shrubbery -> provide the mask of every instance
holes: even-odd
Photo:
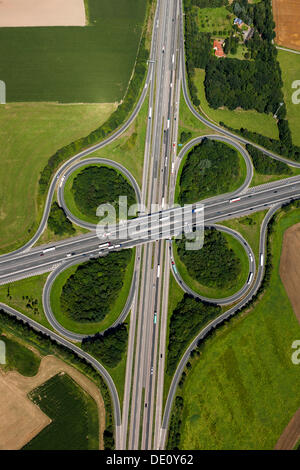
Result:
[[[111,368],[116,367],[121,360],[126,350],[128,338],[128,334],[127,329],[125,324],[121,324],[116,327],[108,329],[102,334],[98,334],[92,337],[85,338],[82,342],[82,346],[85,351],[92,355],[106,366]]]
[[[71,234],[75,233],[75,229],[70,221],[66,216],[64,209],[59,206],[57,202],[53,202],[50,213],[48,219],[48,225],[50,229],[57,235],[61,235],[65,233],[67,234]]]

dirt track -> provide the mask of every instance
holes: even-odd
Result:
[[[280,263],[280,276],[292,305],[295,314],[300,324],[300,291],[299,287],[300,285],[300,222],[299,224],[294,225],[285,231],[283,241]]]
[[[300,437],[300,410],[299,408],[283,432],[276,444],[275,449],[278,450],[292,450],[297,443]]]
[[[39,386],[58,373],[62,372],[66,373],[88,393],[95,401],[97,405],[99,416],[99,448],[103,450],[103,435],[105,424],[105,410],[103,400],[100,392],[96,385],[86,377],[74,368],[68,365],[54,356],[47,356],[42,359],[38,373],[33,377],[25,377],[14,371],[6,373],[0,372],[0,392],[1,396],[0,407],[0,449],[8,449],[13,450],[20,449],[44,428],[50,421],[48,417],[35,405],[27,397],[28,393]]]
[[[273,0],[273,10],[274,20],[276,24],[276,38],[275,40],[278,45],[287,47],[296,50],[300,50],[300,4],[299,0]]]
[[[48,26],[85,26],[86,22],[84,0],[0,0],[0,27]]]

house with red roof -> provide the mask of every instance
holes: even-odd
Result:
[[[223,49],[223,41],[215,40],[214,39],[213,48],[215,51],[215,56],[218,57],[226,57],[226,56]]]

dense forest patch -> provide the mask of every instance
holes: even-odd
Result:
[[[60,300],[62,309],[65,314],[77,322],[100,322],[109,312],[111,307],[117,298],[120,291],[123,285],[126,269],[132,257],[132,250],[123,250],[120,252],[113,252],[108,256],[95,259],[79,265],[75,273],[69,277],[63,287]]]
[[[117,366],[121,360],[127,346],[128,335],[127,328],[125,324],[121,324],[116,327],[107,330],[102,334],[98,334],[92,337],[89,337],[83,340],[82,345],[83,349],[94,356],[94,357],[102,362],[105,366],[113,368]]]
[[[189,153],[182,170],[180,177],[180,193],[178,199],[181,204],[193,203],[207,197],[228,192],[232,189],[232,185],[239,177],[240,172],[238,152],[224,143],[207,139],[203,139],[201,143],[193,148]]]
[[[102,204],[111,203],[117,210],[118,206],[119,196],[127,196],[128,200],[128,207],[136,202],[135,194],[134,190],[127,180],[119,173],[114,169],[103,166],[88,166],[81,171],[74,179],[71,191],[72,191],[76,205],[81,212],[88,216],[95,217],[98,206]]]
[[[233,250],[229,248],[228,243],[223,233],[215,229],[205,229],[203,249],[199,250],[185,250],[185,239],[176,240],[178,256],[185,265],[190,275],[199,282],[204,285],[210,287],[224,287],[231,286],[235,280],[239,275],[241,271],[241,262],[239,258]]]

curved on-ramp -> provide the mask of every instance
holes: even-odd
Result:
[[[264,274],[265,264],[259,264],[256,277],[251,289],[242,300],[205,326],[192,341],[183,354],[175,372],[169,390],[164,410],[160,448],[163,449],[167,438],[167,430],[170,418],[174,398],[179,381],[183,371],[189,359],[192,350],[196,348],[198,344],[208,333],[226,320],[235,315],[237,311],[245,306],[257,292],[261,284]],[[260,234],[260,243],[259,252],[263,255],[264,261],[266,258],[266,237],[268,224],[277,210],[281,208],[281,204],[277,204],[270,209],[262,222]]]
[[[117,170],[124,175],[131,184],[135,192],[137,204],[141,204],[141,194],[139,186],[136,180],[132,174],[121,164],[109,159],[95,157],[83,160],[70,166],[63,176],[63,180],[59,186],[57,191],[59,204],[64,210],[68,218],[77,225],[91,230],[96,230],[97,224],[90,223],[78,218],[72,214],[65,201],[64,195],[65,185],[68,179],[74,171],[82,167],[93,165],[101,165],[113,168]]]
[[[254,254],[252,249],[247,241],[239,233],[234,230],[227,227],[215,224],[211,224],[208,226],[215,228],[220,231],[229,234],[235,238],[242,246],[248,258],[249,264],[249,270],[247,278],[244,284],[240,290],[234,294],[230,296],[223,298],[212,298],[206,297],[196,292],[187,285],[182,278],[177,269],[176,272],[172,268],[172,273],[175,279],[179,285],[184,291],[190,295],[203,301],[220,305],[228,305],[233,303],[243,297],[250,288],[252,283],[248,282],[249,273],[253,273],[253,281],[256,271],[256,266]],[[171,251],[173,260],[174,259],[173,252],[173,245]]]

